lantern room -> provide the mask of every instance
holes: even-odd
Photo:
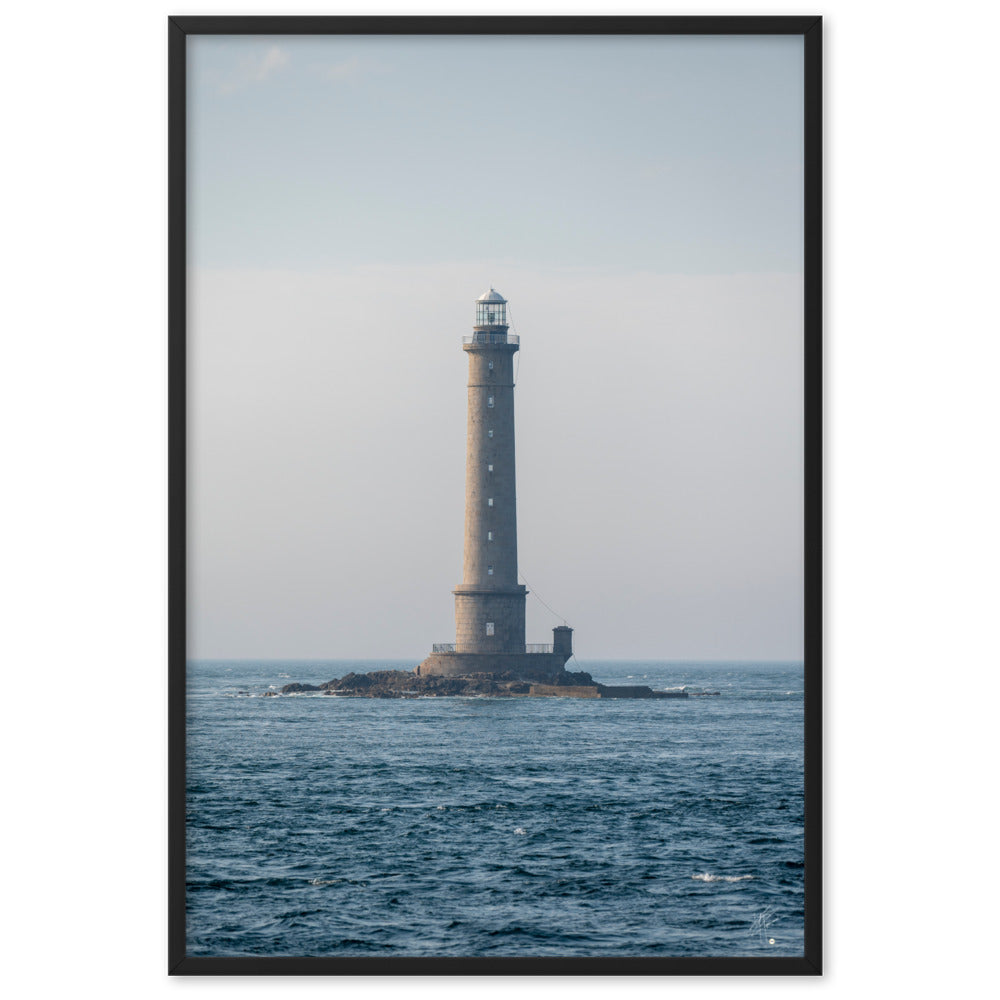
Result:
[[[506,310],[506,299],[491,287],[489,291],[480,296],[476,301],[476,318],[475,327],[507,327]]]

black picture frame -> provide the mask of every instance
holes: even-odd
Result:
[[[343,16],[177,16],[168,19],[168,117],[169,169],[168,324],[169,434],[168,735],[168,972],[177,975],[816,975],[822,974],[822,394],[822,19],[817,16],[659,16],[613,17],[567,16]],[[199,957],[186,955],[185,871],[186,609],[186,186],[186,40],[190,35],[242,35],[379,34],[643,35],[802,35],[804,42],[804,477],[805,863],[805,953],[800,957],[592,957],[431,957]]]

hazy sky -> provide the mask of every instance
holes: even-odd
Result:
[[[586,658],[800,658],[802,646],[802,44],[799,38],[253,38],[189,37],[189,654],[196,657],[423,658],[432,642],[454,641],[453,589],[462,572],[466,359],[460,346],[474,319],[474,299],[492,283],[507,297],[521,344],[516,395],[519,557],[526,584],[574,627],[577,655]],[[528,596],[528,641],[545,642],[560,620]]]

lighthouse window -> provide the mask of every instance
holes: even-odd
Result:
[[[486,636],[493,636],[495,633],[495,622],[486,622]]]
[[[489,396],[487,400],[487,406],[491,408],[494,407],[494,396]]]
[[[494,503],[494,499],[492,498],[488,498],[487,502],[489,507],[493,507]]]
[[[488,472],[492,473],[494,470],[494,468],[493,464],[488,464],[487,468]]]
[[[493,564],[489,564],[488,567],[488,575],[494,575],[494,568]]]
[[[489,438],[493,438],[493,433],[494,435],[493,429],[489,429],[488,432],[488,436]]]
[[[492,361],[488,362],[488,369],[492,371],[494,367],[494,364]]]
[[[494,540],[493,533],[492,531],[488,531],[487,534],[487,539],[488,541],[492,541]]]

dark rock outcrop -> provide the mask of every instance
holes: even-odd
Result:
[[[467,677],[422,676],[408,671],[386,670],[363,674],[349,673],[345,677],[327,682],[320,686],[325,694],[367,697],[488,696],[508,697],[528,694],[531,685],[515,677],[500,675],[475,675]]]
[[[683,691],[659,692],[644,686],[621,687],[598,684],[589,673],[564,671],[549,678],[542,684],[524,679],[513,674],[495,673],[460,676],[419,675],[412,671],[382,670],[365,673],[349,673],[343,677],[318,685],[291,683],[281,688],[281,694],[314,693],[347,697],[392,698],[477,696],[500,697],[654,698],[685,698],[689,695]]]

